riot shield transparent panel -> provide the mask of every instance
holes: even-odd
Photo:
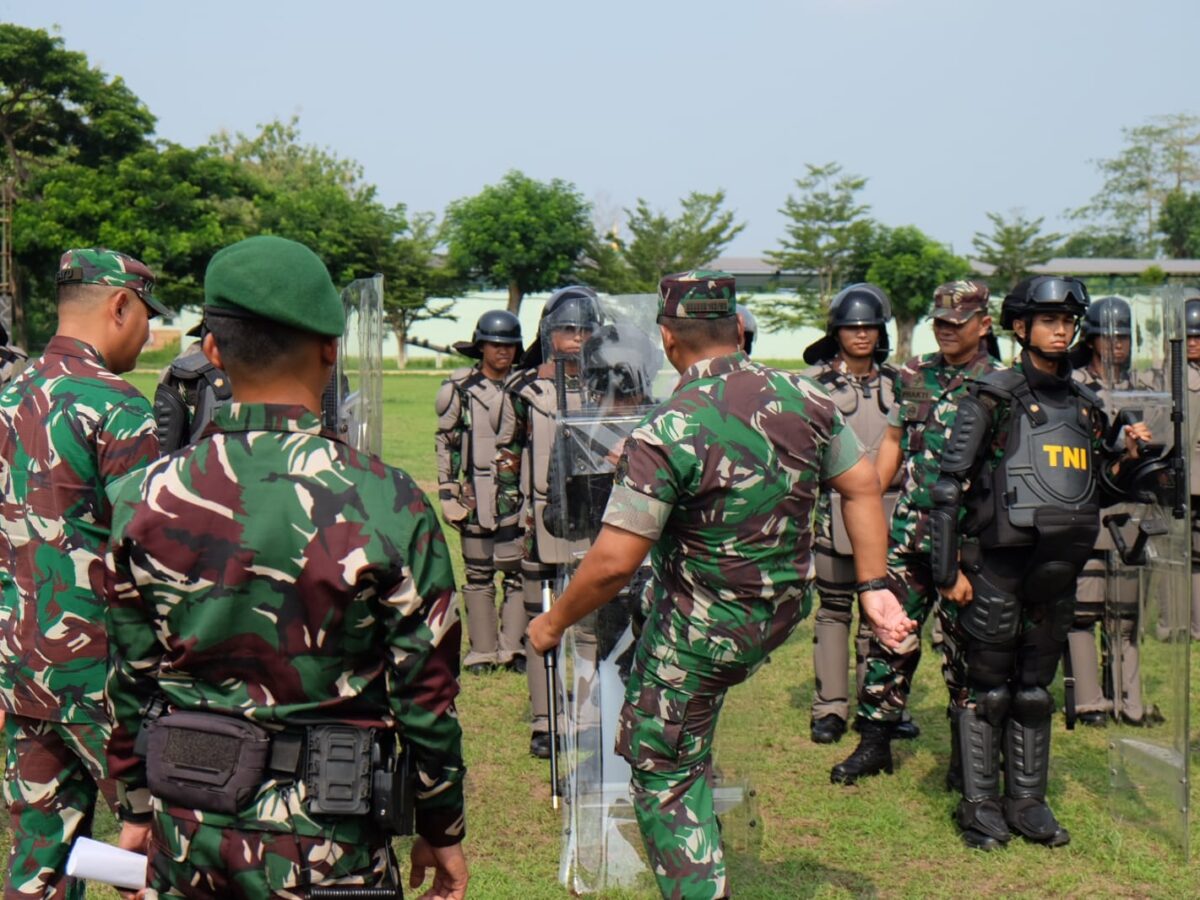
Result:
[[[384,324],[383,309],[383,276],[376,275],[351,282],[341,293],[346,313],[346,328],[340,345],[337,370],[330,388],[334,401],[326,405],[326,426],[335,430],[344,441],[359,450],[378,456],[382,451],[382,381]]]
[[[1119,484],[1131,492],[1130,502],[1105,510],[1101,520],[1116,546],[1107,559],[1105,634],[1110,676],[1106,680],[1116,721],[1109,739],[1112,812],[1119,820],[1175,847],[1186,857],[1188,846],[1189,630],[1191,609],[1191,526],[1188,469],[1194,438],[1186,411],[1186,358],[1182,291],[1161,289],[1125,297],[1130,318],[1123,320],[1124,307],[1113,303],[1100,324],[1114,351],[1103,362],[1106,384],[1117,386],[1106,397],[1113,447],[1124,446],[1120,425],[1143,420],[1153,433],[1150,441],[1141,447],[1137,465],[1123,469]]]

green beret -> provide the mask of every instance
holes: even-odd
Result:
[[[737,305],[734,276],[724,272],[707,270],[694,270],[665,276],[659,283],[658,316],[670,318],[722,318],[736,315]]]
[[[205,315],[263,319],[322,335],[341,337],[346,323],[344,306],[325,266],[317,255],[303,244],[277,236],[263,235],[248,238],[220,250],[211,259],[205,272]]]

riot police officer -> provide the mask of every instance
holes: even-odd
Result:
[[[154,398],[156,432],[162,453],[170,453],[196,441],[211,420],[216,410],[232,401],[232,393],[228,377],[205,357],[201,347],[205,328],[203,321],[187,332],[187,336],[197,339],[161,371]]]
[[[1003,301],[1002,324],[1013,331],[1023,351],[1012,369],[984,375],[961,402],[931,495],[934,507],[930,517],[932,579],[943,595],[940,612],[953,718],[957,725],[963,794],[956,815],[966,845],[988,851],[1005,845],[1015,831],[1036,842],[1059,847],[1070,840],[1046,801],[1053,700],[1048,692],[1074,612],[1075,580],[1096,543],[1100,506],[1120,496],[1101,400],[1071,375],[1068,354],[1077,321],[1089,304],[1086,288],[1078,279],[1039,276],[1021,281]],[[1137,456],[1136,440],[1150,438],[1145,424],[1135,423],[1124,431],[1126,454]],[[1004,798],[1000,794],[1000,748],[1004,748]]]
[[[1197,425],[1200,421],[1200,292],[1186,298],[1185,305],[1186,342],[1187,361],[1186,386],[1188,401],[1188,419],[1193,435],[1197,434]],[[1191,640],[1200,640],[1200,443],[1193,443],[1190,473],[1190,485],[1192,520],[1192,556],[1191,565],[1192,577],[1190,630]]]
[[[524,355],[521,365],[530,367],[511,375],[505,387],[497,433],[495,463],[497,523],[494,554],[497,569],[521,572],[526,613],[530,618],[541,612],[541,583],[554,579],[557,566],[571,562],[571,542],[553,535],[547,521],[550,465],[556,415],[564,405],[567,411],[581,408],[580,360],[583,344],[603,323],[597,294],[589,287],[569,286],[554,293],[543,308],[538,340]],[[542,758],[551,757],[548,693],[544,658],[526,642],[527,675],[532,711],[530,754]]]
[[[1093,551],[1078,578],[1074,621],[1068,636],[1068,672],[1073,678],[1073,698],[1068,699],[1068,716],[1073,706],[1079,722],[1092,726],[1105,726],[1109,713],[1127,724],[1143,724],[1160,717],[1152,711],[1149,720],[1142,700],[1139,662],[1137,581],[1130,579],[1107,579],[1106,557],[1116,550],[1108,530],[1102,527]],[[1071,351],[1072,377],[1093,391],[1108,409],[1110,392],[1153,387],[1130,368],[1132,314],[1129,303],[1112,295],[1089,304],[1081,323],[1081,343]],[[1106,596],[1117,616],[1112,632],[1101,635],[1107,650],[1105,661],[1107,691],[1101,685],[1094,627],[1105,618]]]
[[[896,370],[885,363],[890,348],[886,325],[891,317],[890,302],[882,288],[867,283],[850,285],[831,301],[825,335],[806,348],[803,359],[812,366],[803,373],[815,381],[830,395],[874,463],[887,426],[887,416],[894,403]],[[811,719],[811,737],[815,743],[834,743],[844,735],[849,714],[848,645],[852,612],[856,602],[854,561],[841,513],[841,500],[834,490],[823,491],[818,509],[814,559],[820,606],[815,618],[813,659],[815,682]],[[860,685],[870,631],[861,627],[855,641],[857,680]],[[889,516],[895,504],[900,477],[900,469],[885,490],[885,515]]]
[[[463,594],[470,648],[463,664],[468,672],[479,675],[498,665],[523,672],[525,667],[523,638],[526,622],[519,574],[502,572],[504,599],[497,622],[494,554],[494,540],[497,525],[493,468],[497,430],[504,387],[522,343],[520,322],[514,314],[505,310],[492,310],[479,317],[470,342],[456,342],[455,350],[480,362],[473,367],[456,369],[443,383],[435,400],[438,422],[436,442],[440,503],[445,521],[460,532],[466,579]]]

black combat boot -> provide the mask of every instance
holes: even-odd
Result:
[[[861,742],[847,759],[833,767],[831,771],[831,782],[852,785],[861,777],[875,775],[881,772],[892,773],[894,769],[890,745],[892,727],[891,723],[860,719],[857,724]]]
[[[913,740],[919,737],[921,732],[920,728],[912,718],[908,711],[903,710],[901,720],[893,724],[892,736],[894,739]]]
[[[810,723],[811,740],[815,743],[829,744],[838,742],[847,730],[845,720],[833,713],[819,718],[812,719]]]
[[[962,799],[955,813],[964,843],[975,850],[990,851],[1003,847],[1011,838],[999,797],[1000,760],[999,749],[1000,732],[975,708],[956,708],[951,711],[952,721],[957,720],[958,747],[960,758],[959,770],[962,786]]]
[[[1051,730],[1052,700],[1044,688],[1021,688],[1014,699],[1013,715],[1007,723],[1005,734],[1005,817],[1010,827],[1030,840],[1052,847],[1063,846],[1070,842],[1069,832],[1059,824],[1046,802]]]

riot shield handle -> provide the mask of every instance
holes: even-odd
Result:
[[[1146,545],[1150,537],[1164,535],[1169,532],[1166,523],[1156,518],[1148,520],[1144,519],[1138,522],[1138,533],[1133,545],[1129,547],[1120,529],[1129,522],[1131,516],[1127,513],[1119,513],[1105,516],[1102,521],[1107,528],[1123,564],[1134,566],[1146,565]]]
[[[544,665],[547,681],[548,734],[550,747],[550,784],[552,808],[558,810],[560,803],[560,796],[558,776],[558,748],[557,657],[558,647],[548,649],[544,656]],[[542,580],[541,587],[542,611],[548,613],[553,603],[553,587],[550,580]]]

